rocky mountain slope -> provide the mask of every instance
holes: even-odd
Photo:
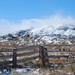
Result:
[[[30,28],[25,30],[21,30],[17,32],[8,34],[0,37],[0,44],[5,44],[10,45],[14,44],[19,45],[26,45],[26,46],[31,45],[35,45],[39,44],[37,45],[42,44],[46,45],[49,44],[75,44],[74,37],[75,39],[75,25],[63,25],[55,29],[53,28],[55,27],[49,26],[41,26],[37,28]]]
[[[75,38],[75,25],[62,25],[64,26],[60,26],[60,27],[56,29],[57,30],[53,32],[53,35],[63,38]]]

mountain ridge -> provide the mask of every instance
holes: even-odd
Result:
[[[4,36],[1,36],[0,39],[0,43],[2,43],[6,42],[11,45],[11,43],[17,44],[20,45],[30,45],[45,44],[63,44],[61,43],[70,44],[75,44],[68,40],[65,41],[64,39],[67,38],[65,39],[71,38],[75,38],[75,25],[64,25],[57,27],[59,28],[54,29],[54,27],[49,25],[50,26],[44,26],[40,27],[42,26],[36,28],[34,27],[24,30],[21,30],[12,34],[11,33]]]

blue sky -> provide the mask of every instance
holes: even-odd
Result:
[[[8,32],[12,32],[24,29],[28,27],[37,25],[38,26],[43,25],[41,26],[46,25],[52,25],[54,26],[56,24],[59,26],[58,24],[66,23],[66,25],[69,21],[69,24],[75,24],[75,0],[0,0],[0,35],[10,33]],[[54,23],[55,21],[55,24]],[[11,30],[12,29],[14,30]]]
[[[67,15],[74,16],[75,18],[75,0],[0,0],[0,19],[15,20],[29,19],[34,18],[41,18],[46,17],[52,15],[54,15],[56,13],[62,13],[62,15],[69,16]]]

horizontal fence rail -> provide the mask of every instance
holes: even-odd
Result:
[[[29,52],[17,54],[18,57],[25,56],[32,55],[38,52],[39,51],[31,51],[33,52]]]
[[[18,60],[17,59],[17,63],[28,61],[34,59],[38,58],[38,56],[34,56],[36,57],[31,57],[25,58]]]
[[[0,52],[13,52],[13,49],[0,49]]]
[[[39,62],[41,67],[44,68],[46,65],[46,63],[75,63],[75,51],[73,50],[72,52],[70,49],[66,49],[52,50],[46,50],[48,49],[42,46],[38,46],[40,45],[36,46],[32,46],[20,48],[13,48],[7,49],[1,48],[0,51],[0,65],[7,65],[12,64],[12,67],[16,68],[18,64],[19,63],[23,63],[27,61],[35,60],[35,59],[39,58]]]
[[[43,69],[46,65],[46,63],[64,63],[62,64],[67,63],[72,63],[70,64],[75,63],[75,51],[73,50],[72,52],[70,49],[66,49],[52,50],[47,50],[46,48],[42,47],[40,49],[39,57],[41,66]]]
[[[0,59],[12,58],[14,56],[12,55],[2,55],[4,56],[0,56]]]
[[[75,52],[75,51],[71,51],[65,50],[66,51],[60,50],[62,51],[56,50],[49,50],[45,52]]]
[[[17,48],[7,49],[1,48],[0,51],[0,65],[7,65],[12,64],[12,67],[16,68],[16,67],[18,63],[22,63],[27,61],[34,60],[38,58],[39,58],[39,46],[28,46],[30,47],[21,48]],[[37,55],[37,53],[38,53],[38,54]]]

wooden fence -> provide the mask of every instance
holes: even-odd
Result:
[[[71,64],[75,63],[75,51],[71,51],[70,49],[64,49],[60,50],[62,49],[56,50],[48,50],[42,46],[41,45],[39,52],[39,56],[40,64],[42,68],[46,67],[46,63],[54,63],[59,64],[59,63],[64,64],[68,63],[66,64],[71,63]]]
[[[4,49],[0,49],[0,65],[10,65],[15,68],[16,68],[18,64],[24,63],[31,60],[35,60],[35,59],[39,58],[39,46],[31,46],[23,48],[18,48],[6,49],[2,48]]]
[[[12,67],[16,68],[18,64],[23,63],[27,61],[34,60],[38,58],[39,58],[39,62],[42,68],[44,68],[46,65],[46,63],[75,63],[75,51],[71,51],[68,49],[69,50],[62,49],[64,50],[58,49],[60,50],[47,50],[45,47],[41,46],[31,46],[23,48],[18,48],[6,49],[2,48],[4,49],[0,49],[0,65],[12,65]]]

